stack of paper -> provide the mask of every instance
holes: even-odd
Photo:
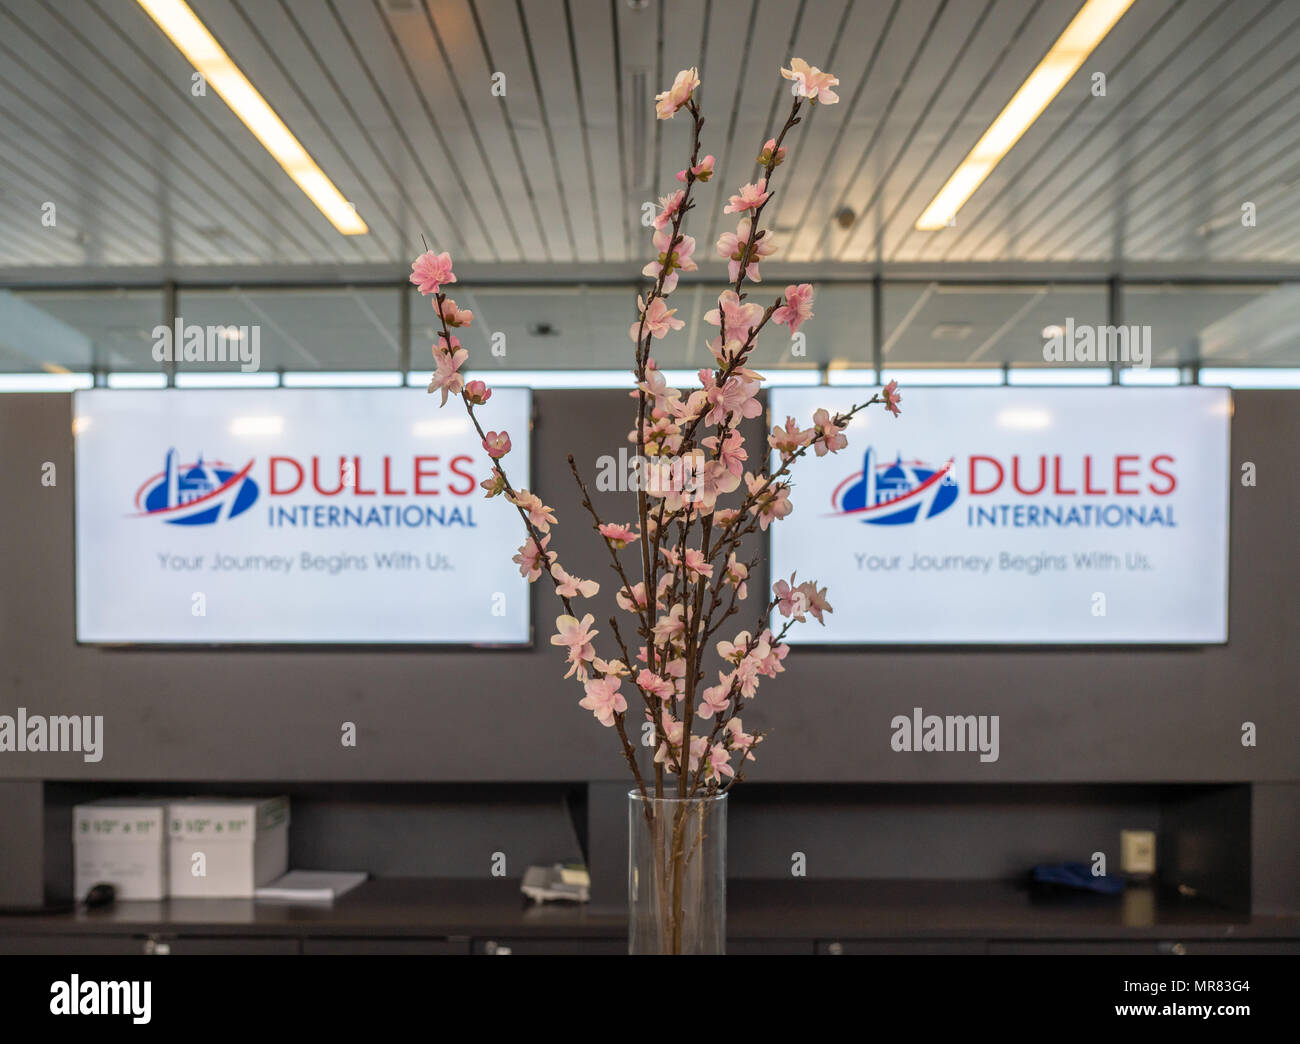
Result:
[[[367,879],[368,873],[358,872],[290,871],[267,885],[255,889],[255,899],[288,902],[321,902],[328,903],[356,887]]]

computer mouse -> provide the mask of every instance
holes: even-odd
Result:
[[[108,883],[98,883],[91,887],[87,893],[84,901],[86,908],[97,908],[111,905],[115,900],[115,889],[113,885]]]

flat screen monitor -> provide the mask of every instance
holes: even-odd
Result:
[[[531,640],[528,585],[509,558],[524,536],[519,516],[504,498],[485,499],[479,484],[493,464],[459,402],[442,409],[421,389],[268,389],[248,390],[84,391],[74,395],[77,637],[82,643],[191,644],[525,644]],[[510,473],[516,486],[529,486],[531,397],[527,390],[500,389],[482,412],[483,419],[511,436]]]
[[[817,458],[812,452],[795,464],[792,514],[770,528],[771,579],[818,579],[829,588],[825,624],[795,625],[790,642],[836,644],[1207,644],[1227,641],[1228,527],[1230,392],[1220,388],[919,388],[903,390],[902,417],[895,418],[876,405],[853,417],[847,449]],[[792,416],[805,427],[817,407],[842,412],[873,394],[874,388],[776,388],[769,397],[773,424]]]

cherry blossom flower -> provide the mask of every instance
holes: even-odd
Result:
[[[580,596],[587,598],[593,597],[599,590],[599,583],[592,580],[583,580],[572,576],[566,572],[557,561],[551,568],[551,574],[556,580],[556,591],[558,596],[571,599]]]
[[[685,658],[680,656],[673,656],[661,665],[661,673],[669,680],[673,682],[675,691],[674,696],[679,697],[684,693],[686,664]],[[674,649],[669,652],[677,651]]]
[[[489,431],[481,442],[485,450],[493,459],[499,459],[509,453],[511,447],[511,443],[508,433],[504,431],[500,432]]]
[[[609,727],[614,725],[615,715],[627,711],[626,699],[618,691],[621,684],[621,678],[608,676],[586,681],[584,685],[585,697],[578,702],[585,709],[591,710],[598,721],[604,726]]]
[[[748,340],[750,330],[757,327],[763,316],[763,308],[756,303],[743,301],[735,291],[728,289],[721,294],[718,299],[719,307],[704,313],[704,321],[715,326],[722,326],[724,339],[728,341],[737,340],[743,344]]]
[[[782,483],[770,484],[763,490],[764,480],[746,472],[745,480],[751,496],[755,496],[755,501],[748,510],[758,518],[761,530],[765,531],[771,523],[787,516],[794,509],[789,500],[789,487]]]
[[[687,548],[684,555],[683,564],[688,577],[692,581],[698,581],[701,577],[711,579],[713,575],[713,566],[708,563],[702,550],[694,548]]]
[[[834,612],[826,598],[827,588],[818,588],[816,581],[810,580],[799,585],[799,591],[803,593],[809,612],[818,622],[824,626],[823,613]]]
[[[671,251],[668,247],[674,238],[670,230],[656,231],[653,237],[654,248],[657,252],[657,259],[650,262],[642,269],[642,274],[655,279],[663,272],[662,293],[669,294],[677,287],[679,271],[696,271],[699,265],[692,259],[696,244],[692,236],[678,235]]]
[[[710,748],[707,765],[706,778],[716,780],[724,776],[733,777],[736,773],[730,763],[730,753],[722,743],[716,743]]]
[[[550,525],[555,523],[556,519],[553,509],[545,505],[538,496],[526,489],[518,490],[512,500],[515,505],[525,512],[531,525],[541,533],[549,533]]]
[[[602,674],[623,677],[631,675],[630,669],[621,660],[617,659],[607,661],[596,656],[592,661],[593,667]]]
[[[767,167],[770,163],[772,167],[778,166],[784,161],[787,151],[785,146],[778,147],[775,138],[770,138],[764,145],[756,161],[761,166]]]
[[[455,301],[449,298],[444,298],[440,308],[435,298],[434,308],[449,327],[467,327],[471,325],[473,318],[473,311],[458,309]]]
[[[630,588],[623,586],[616,594],[616,601],[620,608],[628,612],[637,612],[643,610],[647,607],[647,600],[644,582],[638,582]]]
[[[580,622],[575,616],[556,616],[555,623],[556,633],[551,635],[551,645],[564,645],[568,650],[565,660],[569,667],[564,677],[572,677],[576,675],[578,681],[586,681],[588,677],[588,664],[595,656],[595,646],[591,644],[591,639],[601,632],[590,629],[594,619],[589,611]]]
[[[675,687],[672,682],[644,668],[639,671],[636,680],[637,686],[647,694],[662,699],[671,699],[675,694]]]
[[[782,644],[776,643],[769,629],[765,628],[760,634],[755,654],[758,664],[759,673],[772,678],[784,671],[782,662],[789,653],[789,646]]]
[[[739,432],[734,430],[729,432],[719,445],[719,437],[715,435],[701,440],[701,444],[715,453],[716,460],[727,470],[740,479],[744,472],[744,463],[749,457],[744,445],[744,439]]]
[[[663,372],[657,368],[652,357],[647,362],[645,374],[645,380],[639,383],[638,388],[655,400],[656,408],[662,403],[680,396],[680,391],[669,386]],[[634,435],[630,441],[635,441]]]
[[[681,640],[685,634],[685,622],[683,618],[685,606],[680,603],[673,605],[667,616],[660,616],[652,630],[656,641],[661,644],[667,644]]]
[[[638,539],[638,534],[627,525],[610,523],[603,523],[598,526],[599,533],[617,549],[621,550]]]
[[[452,270],[452,261],[448,252],[435,255],[431,250],[420,255],[412,264],[411,283],[417,286],[422,295],[435,294],[439,293],[442,285],[458,281]]]
[[[813,317],[812,307],[813,287],[808,283],[786,286],[784,298],[786,302],[772,313],[772,321],[778,325],[788,325],[792,335],[798,332],[799,326],[808,319]]]
[[[459,395],[464,387],[464,376],[458,371],[468,357],[468,352],[453,338],[452,343],[456,346],[455,351],[451,352],[435,349],[434,354],[436,368],[428,388],[428,393],[441,390],[441,399],[440,406],[445,405],[449,395]]]
[[[719,497],[730,493],[739,487],[741,480],[740,476],[732,472],[720,461],[708,461],[702,466],[692,491],[692,503],[699,509],[707,513],[713,511]]]
[[[767,442],[771,448],[782,454],[783,459],[791,457],[797,451],[804,446],[809,444],[814,433],[812,429],[806,430],[800,430],[794,418],[788,416],[784,427],[773,427]]]
[[[729,555],[724,572],[726,583],[735,588],[737,601],[744,601],[747,596],[747,588],[748,566],[738,561],[733,550]]]
[[[719,684],[702,689],[701,695],[702,701],[696,712],[701,718],[707,719],[712,718],[714,714],[724,714],[730,705],[730,696],[732,689],[732,675],[719,672]]]
[[[464,392],[469,401],[475,405],[484,405],[491,397],[492,391],[482,380],[472,380],[465,385]]]
[[[695,771],[698,767],[702,758],[705,756],[708,746],[708,737],[702,736],[692,736],[689,745],[688,771]]]
[[[547,548],[550,538],[549,534],[542,539],[539,546],[532,536],[521,546],[518,553],[511,559],[519,565],[520,575],[527,578],[530,583],[535,582],[542,574],[543,569],[549,559]]]
[[[735,376],[730,377],[721,385],[714,384],[711,371],[701,371],[710,375],[705,390],[711,408],[705,416],[706,424],[733,423],[740,419],[750,419],[762,414],[762,406],[755,397],[760,389],[758,382]]]
[[[900,415],[898,404],[901,400],[901,394],[899,394],[896,380],[892,380],[883,388],[883,393],[885,401],[885,408],[896,417]]]
[[[654,217],[653,226],[656,230],[664,230],[670,225],[674,216],[683,204],[686,195],[685,190],[678,190],[665,197],[659,199],[660,212]]]
[[[734,283],[739,276],[742,259],[748,246],[752,227],[752,223],[749,217],[740,219],[735,232],[722,232],[716,244],[716,250],[718,255],[728,260],[729,281]],[[770,234],[764,233],[757,238],[749,250],[745,267],[745,277],[755,282],[761,282],[758,265],[761,259],[775,253],[777,248]]]
[[[759,661],[750,655],[741,660],[734,672],[740,695],[745,699],[752,699],[756,694],[760,680]]]
[[[566,614],[558,616],[556,620],[556,634],[552,635],[550,640],[552,645],[565,647],[577,651],[580,660],[591,660],[594,654],[593,638],[601,632],[593,629],[594,616],[588,612],[580,622],[576,617]]]
[[[492,498],[506,491],[505,477],[499,469],[494,467],[489,477],[481,482],[480,485],[486,492],[486,498]]]
[[[744,351],[744,345],[738,340],[733,339],[724,343],[721,336],[718,336],[705,343],[717,363],[719,369],[725,369],[733,365],[742,355]]]
[[[673,84],[669,90],[655,95],[657,119],[671,119],[680,108],[686,104],[694,90],[699,87],[701,82],[698,76],[697,68],[693,67],[678,72]]]
[[[777,602],[776,608],[782,616],[792,618],[797,622],[805,622],[808,606],[807,593],[795,584],[795,577],[793,573],[789,581],[779,580],[772,586]]]
[[[654,762],[668,765],[669,772],[675,770],[671,759],[674,751],[681,746],[684,729],[684,724],[674,719],[668,711],[664,710],[661,714],[661,727],[664,738],[656,752]]]
[[[765,178],[755,183],[748,183],[740,187],[739,193],[731,196],[727,205],[724,209],[723,213],[740,213],[760,207],[772,195],[766,188],[767,183]]]
[[[674,318],[677,309],[669,309],[665,300],[659,297],[653,299],[647,309],[643,304],[642,299],[638,297],[639,320],[630,327],[630,338],[638,344],[645,330],[658,339],[662,339],[669,331],[681,329],[685,325],[683,320]]]
[[[814,441],[814,451],[818,457],[825,456],[827,452],[834,453],[848,446],[848,439],[843,433],[842,427],[826,409],[822,408],[816,411],[813,416],[813,422],[816,433]]]
[[[808,98],[814,105],[818,102],[828,105],[838,103],[839,97],[830,89],[839,84],[839,79],[827,72],[823,72],[815,67],[811,67],[802,59],[794,58],[789,69],[782,68],[781,73],[784,78],[794,81],[793,91],[797,96]]]
[[[616,593],[616,599],[620,607],[629,612],[637,612],[646,608],[645,582],[641,581],[634,584],[630,590],[625,586]],[[663,606],[663,596],[671,585],[673,575],[667,574],[659,578],[655,603],[657,609]]]
[[[736,637],[735,641],[720,640],[715,647],[720,658],[733,663],[739,663],[744,657],[753,643],[750,633],[742,630]]]
[[[694,176],[695,180],[706,183],[714,173],[715,159],[714,155],[707,155],[699,164],[689,168],[689,174]],[[684,184],[688,178],[688,170],[683,169],[676,174],[676,179]]]
[[[738,715],[729,719],[724,727],[727,742],[733,750],[745,751],[746,760],[756,760],[750,749],[758,742],[758,738],[743,731],[742,720]]]

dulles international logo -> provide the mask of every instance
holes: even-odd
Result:
[[[195,462],[181,463],[175,448],[167,450],[163,470],[145,481],[135,494],[135,504],[142,516],[155,517],[173,525],[207,525],[242,514],[256,502],[260,489],[250,475],[254,462],[250,460],[242,469],[216,461],[204,461],[201,453]]]
[[[832,493],[832,507],[837,514],[856,518],[865,524],[884,525],[908,524],[938,515],[951,506],[957,498],[958,486],[953,474],[953,460],[938,466],[916,460],[904,461],[899,453],[893,462],[878,462],[874,448],[868,448],[865,454],[862,470],[847,477]]]

